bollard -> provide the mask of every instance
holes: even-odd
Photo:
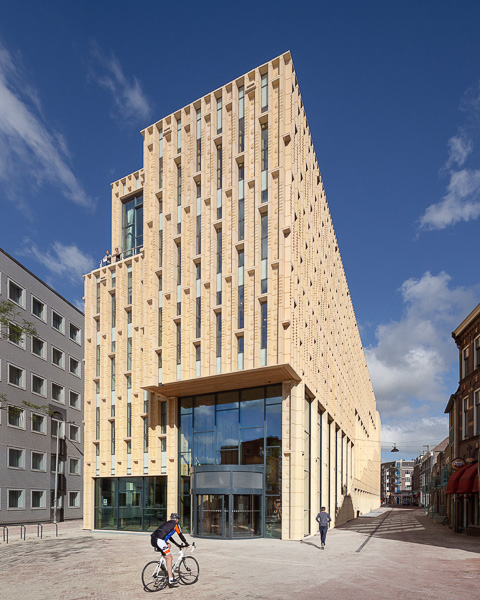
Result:
[[[5,526],[3,526],[3,541],[7,543],[8,545],[8,528],[5,524]]]
[[[23,539],[26,540],[26,526],[24,525],[20,525],[20,539],[22,539],[22,533],[23,535]]]
[[[37,526],[37,537],[41,537],[39,538],[43,539],[43,526],[40,522]]]

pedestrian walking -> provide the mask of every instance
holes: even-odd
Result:
[[[325,544],[327,532],[329,526],[329,522],[331,522],[331,518],[325,507],[321,507],[321,512],[317,515],[316,520],[319,524],[319,528],[321,540],[321,546],[323,550],[325,548]]]

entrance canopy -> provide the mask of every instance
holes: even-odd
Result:
[[[165,397],[178,397],[203,394],[215,392],[221,390],[223,391],[253,387],[279,383],[286,381],[293,380],[299,382],[301,379],[293,368],[288,364],[284,364],[239,371],[183,380],[168,382],[155,386],[146,386],[145,389]]]

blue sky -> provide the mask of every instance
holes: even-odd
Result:
[[[480,214],[480,3],[473,1],[415,0],[396,3],[382,1],[248,2],[231,5],[221,2],[169,4],[151,1],[47,2],[27,1],[3,5],[0,26],[0,168],[1,246],[79,307],[84,290],[81,276],[95,267],[110,243],[110,183],[142,166],[142,128],[285,51],[291,50],[313,138],[382,419],[384,458],[417,456],[424,444],[434,445],[448,435],[444,407],[458,384],[457,352],[450,333],[480,301],[480,287],[477,264]],[[388,453],[395,442],[402,454]]]

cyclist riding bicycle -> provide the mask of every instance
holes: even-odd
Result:
[[[172,571],[172,556],[170,552],[170,541],[180,548],[181,546],[172,539],[172,536],[177,533],[185,546],[188,547],[189,545],[182,532],[178,523],[180,518],[178,513],[172,513],[169,520],[158,527],[151,535],[151,544],[160,550],[165,558],[169,580],[168,583],[169,587],[174,587],[174,581]]]

